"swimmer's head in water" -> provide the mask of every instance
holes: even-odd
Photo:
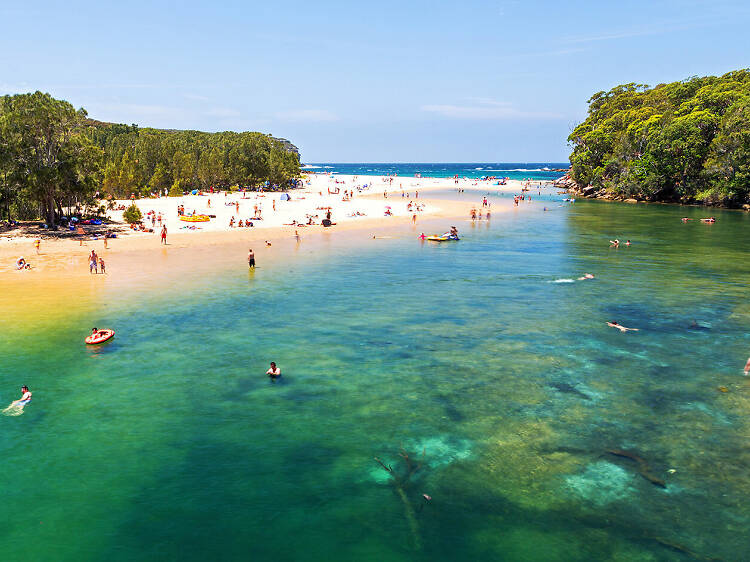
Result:
[[[27,392],[28,390],[28,386],[24,385],[21,388],[22,392]]]
[[[276,367],[276,363],[275,362],[271,362],[270,365],[273,369],[274,368]]]

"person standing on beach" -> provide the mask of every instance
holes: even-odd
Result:
[[[167,229],[166,225],[163,225],[161,232],[161,244],[167,244]]]
[[[89,258],[90,273],[98,273],[98,257],[95,251],[92,248]]]
[[[40,245],[41,241],[40,239],[36,239],[34,243],[35,249],[36,249],[36,253],[39,254],[40,252]]]
[[[252,249],[249,249],[247,258],[248,260],[248,264],[249,268],[255,268],[255,258],[254,253]]]

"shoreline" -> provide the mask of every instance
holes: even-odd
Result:
[[[475,202],[421,197],[417,200],[426,207],[414,223],[411,216],[395,207],[407,205],[409,198],[389,195],[400,192],[400,187],[390,188],[388,199],[383,199],[382,191],[354,197],[377,209],[393,202],[394,216],[348,217],[332,227],[298,227],[267,223],[264,227],[169,232],[166,246],[161,244],[158,232],[132,234],[108,240],[108,249],[104,249],[103,239],[81,241],[73,238],[43,239],[38,256],[34,248],[35,236],[0,239],[0,288],[6,296],[6,311],[10,317],[33,315],[41,319],[50,311],[92,306],[125,296],[157,292],[179,283],[183,285],[212,276],[245,263],[248,248],[253,248],[259,267],[284,265],[302,257],[315,259],[319,250],[334,243],[341,248],[359,246],[364,247],[375,239],[416,237],[422,232],[429,234],[444,232],[454,223],[468,219],[471,207],[479,207],[483,195],[489,191],[520,192],[522,182],[510,182],[505,186],[490,186],[486,182],[466,181],[457,186],[477,194]],[[453,182],[436,182],[430,178],[420,178],[417,186],[426,192],[443,192],[457,188]],[[107,274],[90,274],[88,268],[88,255],[93,248],[105,261]],[[514,208],[510,200],[495,203],[491,211],[498,217],[527,207]],[[31,270],[16,270],[14,265],[18,256],[23,256],[33,265]],[[176,206],[181,198],[146,199]],[[319,182],[306,188],[326,188]],[[348,187],[352,178],[340,178]],[[301,241],[295,240],[295,229],[299,232]]]
[[[373,176],[331,176],[315,174],[304,189],[290,191],[292,202],[277,202],[283,192],[270,192],[245,198],[240,193],[185,196],[135,200],[145,215],[147,209],[162,213],[168,228],[167,246],[160,244],[158,222],[150,233],[129,231],[109,240],[105,250],[103,236],[56,236],[47,237],[31,232],[0,235],[0,281],[4,284],[41,277],[72,278],[88,277],[87,256],[92,249],[104,259],[109,275],[121,269],[122,263],[130,254],[136,254],[222,246],[236,244],[253,244],[259,247],[266,239],[271,242],[294,238],[297,231],[302,238],[314,238],[318,235],[334,236],[338,233],[367,230],[378,231],[404,225],[418,225],[433,219],[454,219],[468,216],[470,209],[480,204],[482,191],[520,192],[522,185],[520,181],[510,181],[504,187],[474,180],[461,180],[457,186],[452,179],[434,178],[403,178],[384,189],[389,195],[383,198],[383,188],[377,185],[364,193],[356,193],[352,200],[341,202],[341,195],[317,195],[332,187],[339,187],[342,192],[358,183],[371,183],[380,178]],[[198,205],[213,198],[215,202],[240,203],[241,213],[260,201],[265,219],[253,228],[229,228],[227,219],[237,207],[225,205],[215,208],[217,218],[210,221],[208,228],[197,230],[182,229],[176,215],[177,205],[182,204],[199,213],[205,210]],[[477,190],[477,202],[471,202],[413,196],[415,191],[445,192],[456,188]],[[291,225],[292,218],[314,210],[320,217],[330,205],[335,223],[332,227]],[[31,270],[17,271],[15,261],[22,256],[33,266]],[[423,206],[423,211],[414,212],[406,210],[410,201]],[[116,221],[121,218],[122,211],[109,211],[107,216]],[[492,211],[499,214],[512,207],[498,204]],[[347,211],[362,210],[363,216],[347,216]],[[39,238],[41,242],[40,252],[34,250],[34,241]],[[269,209],[272,205],[271,197],[275,197],[276,211]],[[393,215],[383,216],[386,205]],[[402,188],[410,197],[399,197]],[[122,224],[114,224],[113,227],[128,228]]]

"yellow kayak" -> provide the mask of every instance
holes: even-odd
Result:
[[[178,218],[182,221],[187,222],[208,222],[210,219],[210,217],[206,215],[196,215],[190,216],[182,215]]]

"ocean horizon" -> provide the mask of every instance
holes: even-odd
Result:
[[[396,175],[406,177],[412,177],[419,173],[423,177],[445,178],[454,176],[479,179],[483,177],[505,177],[516,180],[530,179],[534,181],[550,181],[560,177],[566,172],[554,171],[569,168],[569,162],[541,162],[521,162],[489,163],[485,162],[465,163],[422,163],[416,162],[408,163],[404,162],[396,163],[350,163],[316,162],[305,163],[302,167],[303,171],[344,175],[372,175],[377,176]]]

